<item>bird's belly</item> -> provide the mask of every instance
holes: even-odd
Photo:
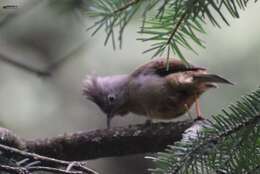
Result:
[[[182,106],[174,104],[170,106],[167,103],[167,106],[159,104],[151,104],[150,106],[140,105],[135,107],[135,109],[133,109],[130,111],[136,114],[145,116],[152,119],[172,119],[180,116],[184,114],[189,108],[185,107],[184,105]]]
[[[190,102],[189,100],[182,96],[174,95],[169,96],[164,94],[163,90],[162,93],[158,93],[156,96],[155,94],[147,96],[141,96],[143,97],[143,98],[135,102],[136,103],[132,106],[130,111],[139,115],[143,115],[150,118],[155,119],[170,119],[178,117],[182,115],[192,106],[193,102]],[[138,97],[142,97],[140,96],[138,96]],[[141,101],[143,102],[138,102]]]
[[[131,82],[129,91],[131,98],[130,97],[131,104],[129,112],[131,112],[139,115],[143,115],[149,117],[153,119],[170,119],[178,117],[184,114],[192,105],[194,101],[190,95],[185,94],[181,93],[170,87],[166,83],[162,78],[158,77],[141,77]]]

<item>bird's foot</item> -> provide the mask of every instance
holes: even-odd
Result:
[[[206,119],[202,116],[202,115],[198,115],[196,119],[193,121],[201,121]]]
[[[151,119],[147,119],[145,122],[145,125],[148,126],[152,125],[152,123],[153,123]]]

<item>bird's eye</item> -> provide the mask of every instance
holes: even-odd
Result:
[[[113,95],[108,95],[108,100],[111,104],[112,103],[115,101],[115,96]]]

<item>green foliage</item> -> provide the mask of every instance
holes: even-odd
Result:
[[[203,26],[209,21],[215,26],[220,27],[220,21],[222,21],[228,25],[229,25],[228,21],[225,16],[229,15],[235,18],[239,18],[239,9],[245,9],[249,1],[250,0],[163,0],[103,0],[96,0],[91,2],[90,13],[89,11],[90,16],[98,18],[92,27],[88,28],[93,30],[92,35],[96,34],[103,27],[107,35],[105,41],[105,45],[111,40],[114,48],[116,47],[115,38],[116,33],[114,29],[118,28],[118,38],[121,48],[123,32],[126,26],[135,14],[139,11],[141,11],[142,17],[142,22],[140,32],[144,37],[138,40],[154,42],[146,52],[154,51],[153,56],[157,56],[165,54],[169,57],[170,53],[174,53],[184,60],[185,58],[181,48],[185,48],[196,53],[193,45],[191,41],[195,44],[205,48],[204,44],[198,35],[205,33]]]
[[[151,170],[153,174],[214,174],[237,174],[241,173],[246,174],[253,174],[260,173],[260,88],[256,91],[251,93],[251,94],[241,98],[242,99],[235,104],[231,104],[228,109],[223,109],[222,113],[214,116],[211,121],[203,122],[200,126],[200,130],[194,128],[190,128],[192,132],[187,132],[184,136],[183,140],[167,148],[166,152],[158,153],[157,157],[150,157],[155,161],[157,168]]]

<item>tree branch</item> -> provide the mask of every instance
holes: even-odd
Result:
[[[24,64],[24,63],[13,60],[10,58],[9,58],[5,55],[1,53],[0,54],[0,60],[9,64],[15,66],[24,70],[28,72],[33,73],[40,76],[50,76],[50,72],[44,70],[38,69],[29,65]]]
[[[6,165],[1,165],[0,163],[0,171],[3,171],[8,172],[14,174],[29,174],[31,172],[41,171],[52,172],[54,174],[54,173],[63,174],[84,174],[80,171],[69,171],[61,169],[48,167],[30,167],[26,168],[20,167],[14,167]]]
[[[8,172],[14,174],[22,174],[26,172],[26,170],[22,169],[19,167],[13,167],[6,165],[1,165],[0,163],[0,171]]]
[[[9,131],[4,128],[0,129],[0,137],[6,137],[1,140],[1,144],[5,144],[25,151],[57,159],[71,161],[79,161],[105,157],[118,156],[161,151],[168,145],[182,138],[182,133],[193,124],[193,119],[188,121],[185,121],[166,123],[140,124],[127,127],[120,127],[109,129],[75,132],[77,133],[66,134],[51,138],[31,140],[27,140],[21,139]]]
[[[170,44],[176,33],[181,25],[185,20],[188,13],[185,11],[181,16],[179,20],[178,21],[178,22],[174,28],[173,29],[166,43],[168,46]]]

